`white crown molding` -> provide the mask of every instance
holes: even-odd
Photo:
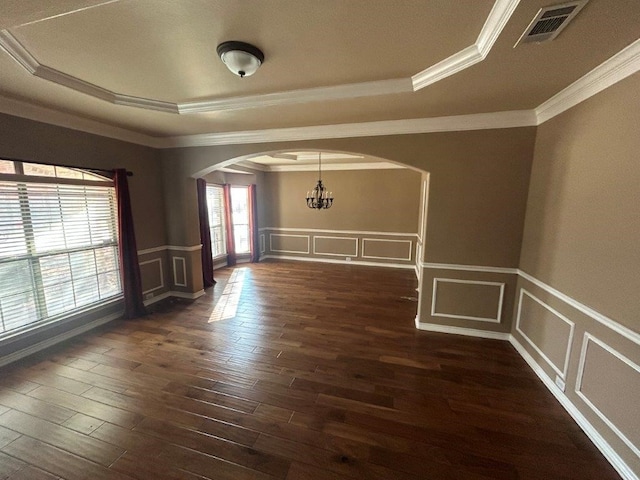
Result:
[[[640,70],[640,39],[634,42],[549,99],[535,109],[538,124],[541,124],[565,111]]]
[[[312,88],[264,94],[176,103],[128,95],[114,92],[40,63],[14,35],[7,29],[0,31],[0,47],[5,51],[30,74],[48,81],[113,104],[177,114],[189,114],[235,110],[324,101],[406,93],[410,93],[456,73],[484,59],[518,4],[520,0],[496,0],[475,43],[454,54],[448,58],[422,71],[410,78],[401,78],[351,84]]]
[[[400,78],[387,80],[323,87],[311,88],[265,94],[181,103],[177,104],[178,113],[184,114],[266,107],[300,103],[305,103],[372,96],[396,94],[412,92],[412,85],[410,79]]]
[[[372,122],[302,127],[262,130],[227,132],[174,137],[166,137],[158,141],[160,148],[207,146],[305,140],[360,137],[473,130],[510,128],[536,125],[535,113],[530,109],[520,111],[513,111],[443,117]]]
[[[411,77],[414,92],[441,80],[484,60],[490,51],[519,2],[519,0],[497,0],[494,5],[475,43]]]
[[[363,170],[388,169],[404,169],[408,167],[388,162],[364,162],[362,163],[323,164],[322,170],[325,171]],[[319,166],[311,164],[307,164],[305,165],[273,165],[269,166],[263,171],[272,172],[288,172],[317,171]]]
[[[510,111],[467,115],[360,123],[218,133],[168,137],[154,137],[17,100],[0,97],[0,112],[20,117],[155,148],[189,147],[319,139],[408,134],[537,126],[640,70],[640,40],[637,40],[578,80],[533,110]],[[1,40],[3,31],[0,31],[0,47],[8,51],[18,51],[19,47]],[[152,109],[166,111],[167,105],[143,98]],[[19,54],[24,68],[37,67],[27,55]],[[130,97],[120,96],[117,100],[124,105]],[[54,74],[48,70],[47,75]]]
[[[161,144],[158,142],[159,138],[153,137],[126,129],[110,125],[53,109],[18,100],[0,96],[0,112],[18,117],[74,130],[88,133],[136,144],[151,147],[160,148]]]

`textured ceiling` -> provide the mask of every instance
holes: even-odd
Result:
[[[410,77],[475,43],[494,4],[494,0],[319,0],[122,0],[109,2],[85,0],[6,0],[0,3],[0,25],[41,65],[118,94],[175,103],[242,97],[256,94],[257,106],[265,94],[405,78],[410,86]],[[574,21],[553,42],[512,47],[539,8],[549,4],[548,0],[521,0],[485,60],[417,91],[354,98],[324,99],[291,104],[178,115],[113,104],[33,75],[0,49],[0,96],[25,102],[156,137],[458,115],[534,108],[640,37],[640,2],[636,0],[591,0]],[[231,74],[215,55],[215,46],[226,39],[251,42],[265,51],[266,61],[253,77],[241,79]]]

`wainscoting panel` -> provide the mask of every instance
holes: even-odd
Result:
[[[294,254],[310,254],[310,235],[275,233],[269,233],[269,248],[271,252]]]
[[[345,257],[350,257],[354,258],[358,256],[358,238],[352,237],[322,236],[314,235],[313,240],[313,255],[321,255]]]
[[[524,272],[519,271],[516,317],[511,340],[518,351],[616,469],[624,480],[640,480],[640,334],[609,318]]]
[[[300,228],[266,227],[260,229],[260,235],[268,236],[269,240],[266,246],[266,250],[260,253],[262,258],[288,258],[300,260],[335,263],[350,263],[365,265],[377,265],[398,268],[415,268],[416,258],[413,245],[417,238],[416,233],[308,229]]]
[[[416,321],[418,328],[426,330],[456,333],[464,333],[467,329],[469,334],[491,338],[503,338],[510,333],[517,280],[517,270],[487,268],[475,266],[432,264],[426,262],[421,264],[421,282],[425,285],[422,289],[420,307]]]
[[[553,370],[564,380],[566,377],[576,324],[563,315],[523,288],[521,288],[520,293],[515,328],[529,345],[534,348]]]
[[[173,285],[180,287],[187,287],[187,280],[186,261],[185,257],[172,256],[173,274]]]
[[[577,394],[598,417],[640,458],[640,366],[609,345],[589,333],[585,333],[582,346],[575,390]]]
[[[411,261],[412,257],[412,248],[413,242],[410,240],[390,239],[362,238],[362,258],[369,259],[376,259],[400,261]]]
[[[165,288],[164,275],[162,262],[162,258],[155,258],[155,259],[139,262],[142,280],[143,295],[145,295]]]
[[[432,291],[431,316],[436,317],[464,319],[468,320],[484,322],[501,323],[505,283],[501,282],[443,278],[434,278]]]

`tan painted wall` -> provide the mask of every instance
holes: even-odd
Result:
[[[161,171],[159,171],[158,152],[153,149],[108,138],[2,114],[0,114],[0,158],[9,157],[37,162],[110,169],[115,168],[126,168],[135,174],[128,179],[138,248],[143,249],[166,244],[164,221],[165,213]]]
[[[317,172],[273,172],[265,174],[265,194],[264,201],[271,207],[265,223],[266,227],[372,231],[417,233],[420,184],[421,173],[408,169],[381,170],[324,171],[322,175],[325,186],[333,192],[335,199],[334,205],[330,209],[321,211],[312,210],[307,207],[304,199],[307,191],[314,187],[318,178]]]
[[[621,323],[640,332],[640,187],[640,133],[640,74],[636,74],[538,127],[522,251],[521,268],[526,272]]]
[[[518,297],[512,334],[551,380],[561,375],[567,358],[566,396],[613,448],[636,474],[640,473],[640,417],[637,404],[640,393],[640,217],[640,134],[640,74],[636,73],[538,127],[524,232],[520,269],[591,309],[591,314],[568,299],[554,295],[523,277],[518,280]]]
[[[508,129],[305,141],[167,149],[160,152],[163,163],[167,196],[173,200],[167,203],[167,230],[170,242],[180,245],[193,244],[197,238],[197,223],[192,213],[195,202],[194,179],[211,171],[213,165],[235,158],[261,153],[288,150],[322,150],[360,153],[399,162],[431,173],[430,202],[424,258],[432,262],[518,267],[530,168],[536,128],[515,128]]]

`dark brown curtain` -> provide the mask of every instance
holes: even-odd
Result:
[[[201,254],[203,277],[203,283],[205,289],[215,284],[213,268],[213,260],[211,242],[211,237],[206,190],[206,181],[200,177],[197,181],[198,208],[199,216],[200,236],[202,245]]]
[[[121,279],[125,303],[125,318],[132,319],[147,314],[143,301],[141,278],[137,250],[127,177],[127,170],[117,168],[114,172],[114,180],[117,202],[118,224],[119,242],[118,242]]]
[[[249,219],[250,250],[250,262],[258,262],[260,254],[257,215],[257,207],[256,186],[255,184],[251,184],[248,189]]]
[[[232,215],[231,184],[223,184],[224,200],[224,205],[226,238],[227,256],[227,265],[232,266],[236,264],[237,258],[235,248],[235,241],[233,229]]]

